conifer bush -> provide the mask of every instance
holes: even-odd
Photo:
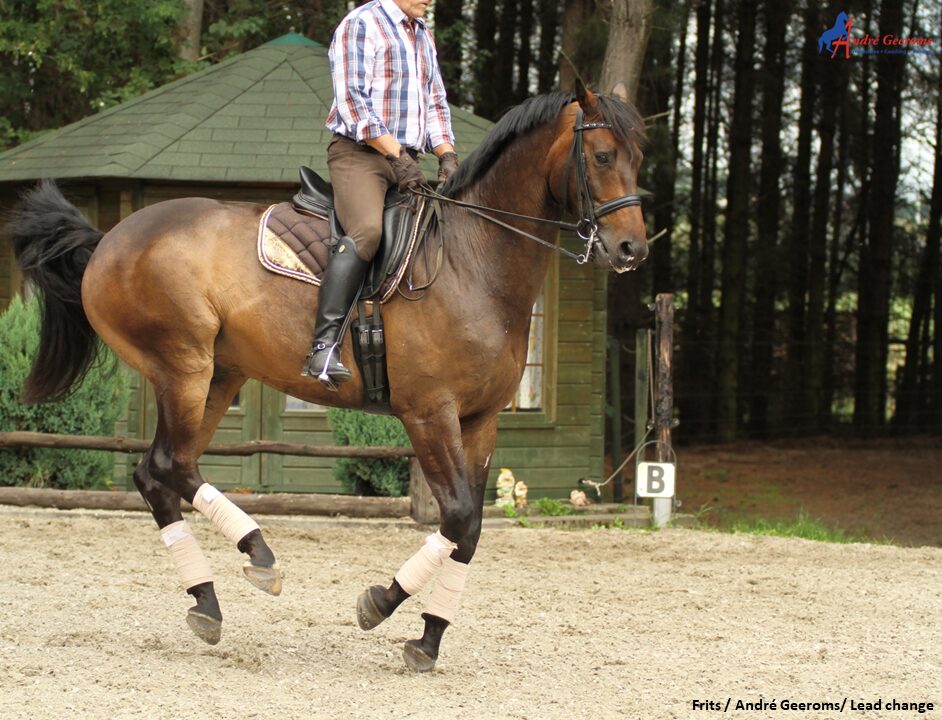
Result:
[[[335,476],[347,491],[360,495],[374,495],[400,497],[408,494],[409,478],[409,459],[337,458]],[[326,413],[337,444],[352,446],[407,446],[411,443],[400,421],[392,417],[372,415],[360,411],[332,408]]]
[[[29,372],[38,346],[40,331],[39,303],[16,297],[0,317],[0,432],[29,431],[81,435],[113,435],[116,421],[126,413],[128,402],[128,374],[116,366],[114,355],[105,347],[81,384],[68,399],[60,403],[26,404],[19,402],[23,383]],[[0,485],[62,488],[67,489],[101,489],[110,486],[115,459],[110,452],[37,448],[0,448]]]

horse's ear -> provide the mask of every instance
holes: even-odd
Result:
[[[597,103],[596,96],[586,87],[581,78],[577,76],[575,80],[575,93],[576,99],[583,111],[587,113],[595,110]]]
[[[611,91],[611,95],[617,98],[623,102],[627,104],[628,102],[628,93],[627,88],[624,82],[618,81],[614,86]]]

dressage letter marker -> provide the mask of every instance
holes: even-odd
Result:
[[[638,464],[636,474],[637,495],[641,497],[662,498],[670,498],[674,496],[675,490],[675,467],[673,463],[642,462]]]

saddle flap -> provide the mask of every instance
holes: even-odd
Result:
[[[330,183],[320,177],[318,173],[306,166],[300,166],[299,171],[301,187],[293,199],[294,204],[299,207],[326,217],[333,208],[333,189]]]

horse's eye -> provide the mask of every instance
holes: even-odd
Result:
[[[610,158],[609,153],[605,152],[596,152],[595,157],[596,161],[601,165],[605,165],[609,164]]]

